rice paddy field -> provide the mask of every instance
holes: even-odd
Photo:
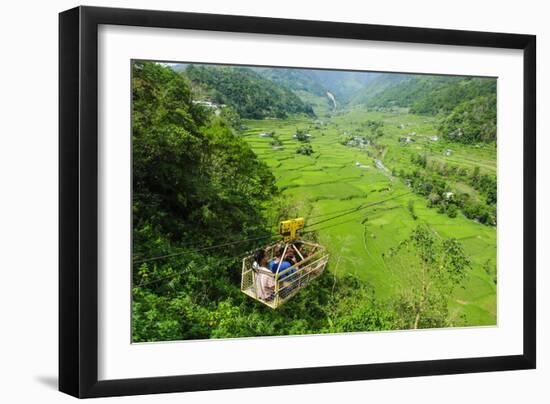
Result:
[[[243,121],[246,127],[241,134],[260,158],[272,169],[283,197],[295,210],[294,214],[305,217],[307,230],[318,230],[320,240],[328,249],[331,255],[330,269],[337,274],[352,273],[370,286],[378,297],[386,298],[396,294],[403,280],[387,261],[385,255],[391,247],[395,247],[420,223],[428,224],[440,237],[460,239],[472,263],[472,268],[462,287],[456,289],[449,305],[450,315],[456,325],[496,325],[496,300],[497,287],[492,275],[486,270],[487,262],[496,265],[496,227],[484,225],[466,218],[460,212],[455,219],[427,207],[427,199],[413,193],[401,179],[392,175],[392,171],[411,166],[411,153],[424,153],[430,160],[450,163],[471,169],[479,165],[481,172],[496,173],[496,150],[494,145],[480,146],[459,145],[434,138],[437,132],[433,118],[402,113],[377,112],[355,108],[341,111],[329,117],[318,120],[302,117]],[[368,120],[384,121],[384,135],[376,141],[383,147],[374,150],[370,145],[352,146],[341,144],[341,136],[366,133],[365,125]],[[292,137],[298,129],[304,129],[310,136],[310,143],[314,152],[310,155],[297,154],[296,150],[302,143]],[[260,134],[274,132],[280,143],[280,147],[272,147],[273,138]],[[475,193],[467,184],[454,184],[458,188]],[[398,139],[407,135],[415,139],[409,144]],[[417,219],[413,218],[408,208],[409,203],[413,204]]]

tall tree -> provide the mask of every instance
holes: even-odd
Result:
[[[418,225],[411,234],[396,247],[390,250],[388,256],[395,270],[400,271],[404,281],[400,286],[398,293],[400,297],[397,310],[403,323],[403,328],[425,328],[440,327],[449,325],[447,305],[454,289],[464,278],[470,262],[464,252],[462,245],[455,239],[441,239],[427,225]]]

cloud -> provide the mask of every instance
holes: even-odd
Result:
[[[173,63],[161,62],[155,62],[158,64],[165,67],[172,67],[178,65],[177,63]]]

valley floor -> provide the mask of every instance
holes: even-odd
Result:
[[[260,158],[271,167],[283,196],[293,208],[296,215],[306,217],[308,229],[317,230],[322,243],[327,246],[331,255],[330,269],[338,274],[352,273],[372,287],[378,297],[388,298],[398,292],[402,279],[398,272],[383,258],[390,248],[395,247],[420,223],[426,223],[442,238],[459,238],[472,262],[472,270],[461,288],[457,288],[449,304],[450,314],[455,325],[496,325],[496,282],[486,268],[489,264],[496,267],[496,227],[481,224],[467,218],[460,213],[454,219],[427,207],[427,198],[414,194],[401,178],[393,176],[391,172],[411,165],[411,153],[422,152],[432,160],[446,162],[469,168],[479,166],[481,171],[494,174],[496,170],[496,151],[494,146],[479,147],[466,145],[448,144],[440,139],[433,141],[436,131],[432,118],[407,114],[370,112],[359,108],[341,112],[330,117],[317,120],[306,118],[273,119],[245,121],[246,129],[241,134]],[[385,147],[375,153],[366,145],[354,147],[339,143],[342,135],[360,133],[368,120],[384,121],[384,134],[378,141]],[[312,136],[310,144],[315,152],[310,155],[297,154],[296,149],[302,144],[292,137],[297,129],[304,129]],[[273,138],[259,135],[273,131],[282,145],[275,150],[272,144]],[[398,138],[414,133],[414,142],[403,144]],[[410,214],[409,204],[414,204],[416,219]],[[465,188],[466,184],[455,184]]]

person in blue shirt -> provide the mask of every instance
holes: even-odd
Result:
[[[276,252],[274,259],[270,261],[269,266],[270,271],[276,275],[278,267],[279,268],[278,272],[280,273],[289,268],[294,264],[291,261],[286,259],[285,256],[283,259],[284,247],[280,247]],[[284,279],[296,271],[293,269],[281,275],[280,279]],[[280,262],[280,267],[278,266]]]

